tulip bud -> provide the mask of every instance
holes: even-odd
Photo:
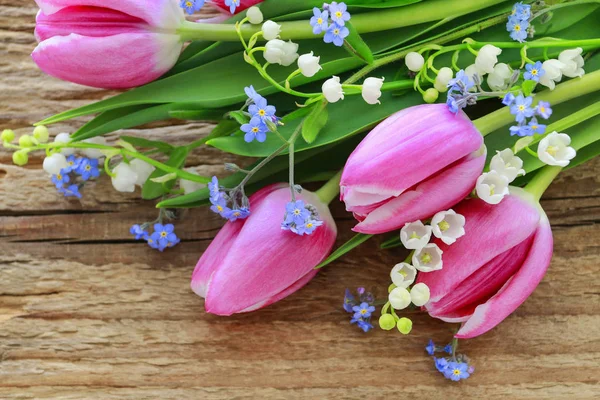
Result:
[[[430,290],[431,299],[424,307],[431,316],[453,323],[463,322],[456,338],[471,338],[489,331],[514,311],[532,293],[543,277],[550,263],[553,247],[551,230],[547,217],[534,197],[522,189],[511,187],[510,194],[499,205],[490,205],[479,199],[467,199],[453,209],[466,218],[465,237],[450,246],[440,243],[444,253],[444,269],[425,274],[419,274],[417,282],[426,284]]]
[[[372,105],[377,104],[381,104],[379,99],[382,95],[381,89],[383,85],[384,78],[379,79],[379,78],[369,77],[364,82],[362,86],[362,97],[367,103]]]
[[[314,268],[327,257],[335,242],[337,229],[327,205],[323,204],[315,194],[304,189],[296,198],[313,205],[323,223],[312,235],[300,236],[281,228],[282,218],[290,198],[289,186],[285,184],[275,184],[261,190],[250,197],[251,214],[247,219],[229,222],[223,227],[199,261],[194,272],[191,285],[194,292],[206,299],[205,306],[207,312],[219,315],[228,315],[256,310],[280,300],[295,292],[311,280],[317,272]]]
[[[398,112],[381,123],[369,133],[348,159],[341,178],[341,199],[345,202],[347,210],[353,213],[358,222],[353,231],[368,234],[379,234],[402,228],[407,223],[432,217],[437,212],[448,209],[464,198],[474,189],[477,179],[483,171],[485,160],[482,136],[464,113],[454,115],[445,104],[414,106]]]
[[[411,52],[406,55],[405,60],[406,65],[410,71],[415,72],[419,72],[423,67],[425,62],[424,57],[420,54],[416,52]]]
[[[281,32],[281,25],[280,25],[273,21],[269,20],[263,24],[262,28],[263,36],[265,40],[270,41],[279,38],[279,36]]]
[[[298,58],[298,66],[304,76],[308,77],[312,77],[322,69],[319,63],[320,61],[320,57],[315,57],[312,51],[308,54],[304,54]]]
[[[115,176],[111,178],[113,186],[117,191],[122,192],[127,192],[131,193],[135,191],[135,187],[138,177],[136,173],[131,166],[125,163],[120,163],[112,171]]]
[[[49,132],[46,126],[38,126],[34,129],[33,133],[33,137],[41,143],[47,143],[49,139]]]
[[[68,163],[65,156],[59,152],[45,158],[43,162],[43,167],[44,171],[51,175],[56,175],[60,173],[63,169],[68,167]]]
[[[386,330],[391,330],[396,326],[396,322],[394,317],[390,314],[383,314],[379,319],[379,325],[381,329]]]
[[[441,93],[444,93],[448,91],[448,85],[454,74],[452,69],[447,67],[442,67],[439,71],[437,76],[435,82],[434,86],[437,91]]]
[[[412,331],[412,327],[413,325],[412,320],[409,319],[405,317],[403,317],[398,320],[397,324],[397,328],[402,334],[407,335]]]
[[[5,129],[0,135],[0,141],[4,142],[5,143],[10,143],[15,139],[15,135],[14,131],[9,129]]]
[[[490,44],[486,44],[480,49],[476,58],[475,65],[478,71],[479,71],[483,74],[488,74],[494,72],[494,68],[498,61],[498,55],[502,54],[502,49],[499,48]]]
[[[18,166],[23,166],[27,164],[28,162],[28,154],[25,150],[20,150],[13,153],[12,160],[13,158],[13,163]]]
[[[340,81],[340,77],[334,76],[327,81],[326,80],[322,86],[322,90],[324,95],[328,102],[334,103],[344,98],[344,93]]]
[[[264,18],[260,8],[256,7],[252,7],[248,9],[247,13],[247,17],[250,23],[254,25],[260,24],[263,23]]]

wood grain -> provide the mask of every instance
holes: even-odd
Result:
[[[362,286],[379,289],[376,294],[383,297],[390,267],[402,258],[401,251],[380,251],[374,241],[323,271],[305,289],[265,310],[224,319],[203,313],[203,301],[189,290],[191,269],[222,223],[204,208],[183,212],[177,225],[183,243],[175,250],[161,255],[130,239],[129,225],[156,218],[153,204],[114,192],[105,180],[89,186],[82,202],[61,199],[40,169],[41,158],[34,158],[26,169],[11,166],[10,153],[0,149],[0,399],[382,399],[386,398],[507,399],[600,399],[600,234],[595,224],[600,220],[599,160],[564,174],[545,196],[543,203],[554,227],[556,250],[550,271],[532,297],[498,328],[461,346],[473,359],[477,372],[466,382],[451,384],[438,375],[422,348],[430,337],[440,342],[451,338],[451,327],[421,314],[413,313],[414,333],[407,337],[377,330],[366,336],[348,325],[348,316],[340,309],[344,288]],[[43,75],[28,58],[35,42],[32,33],[37,7],[31,2],[0,0],[0,127],[28,134],[31,123],[53,114],[112,94],[67,83]],[[125,133],[184,143],[207,134],[207,124],[170,122],[129,130]],[[223,154],[205,147],[195,152],[189,162],[205,173],[222,173]],[[350,237],[351,218],[337,203],[332,207],[340,228],[340,243]],[[52,134],[76,129],[85,119],[52,126]]]

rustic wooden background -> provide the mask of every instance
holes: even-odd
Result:
[[[373,242],[321,272],[305,289],[275,305],[255,313],[225,319],[205,314],[202,301],[189,290],[189,279],[195,263],[222,223],[204,208],[187,212],[176,227],[184,243],[163,255],[130,238],[129,225],[155,218],[154,205],[115,192],[106,180],[86,188],[82,202],[62,199],[41,170],[41,158],[35,158],[25,169],[12,166],[10,151],[0,150],[0,399],[335,399],[432,398],[463,399],[600,399],[600,234],[594,223],[600,221],[599,159],[565,174],[549,191],[542,202],[553,224],[556,240],[555,255],[550,271],[534,295],[496,330],[461,346],[473,358],[477,371],[470,380],[454,385],[437,373],[423,349],[429,337],[441,343],[451,338],[451,327],[422,315],[414,314],[414,333],[409,336],[377,330],[366,336],[350,325],[341,304],[345,287],[379,288],[379,296],[387,285],[389,268],[403,257],[399,252],[379,250]],[[36,9],[32,1],[0,0],[0,129],[13,128],[18,134],[29,133],[31,124],[51,114],[105,97],[111,93],[65,83],[43,75],[28,58],[35,42],[32,34]],[[186,142],[206,134],[210,127],[203,123],[187,124],[171,122],[126,132],[176,142]],[[224,156],[212,149],[199,149],[189,161],[204,173],[220,173]],[[348,238],[352,220],[339,204],[333,206],[341,232],[340,243]],[[74,130],[82,120],[50,127],[53,134]]]

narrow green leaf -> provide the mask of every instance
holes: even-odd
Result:
[[[169,117],[182,120],[195,120],[217,122],[221,120],[226,112],[226,110],[220,109],[209,109],[193,110],[179,109],[177,110],[169,111]]]
[[[224,115],[227,117],[234,120],[235,121],[240,125],[246,124],[250,121],[248,115],[241,111],[233,111],[226,114]]]
[[[397,247],[402,246],[402,243],[398,234],[395,236],[385,241],[380,245],[380,249],[389,249]]]
[[[319,269],[327,265],[336,260],[360,245],[370,239],[374,235],[367,235],[359,233],[335,251],[324,261],[314,269]]]
[[[345,25],[348,29],[350,33],[345,39],[345,47],[351,55],[355,56],[362,60],[368,64],[372,64],[374,61],[374,56],[372,51],[368,45],[367,45],[351,22],[346,22]]]
[[[302,127],[302,136],[308,144],[312,143],[316,139],[320,132],[327,123],[329,116],[327,109],[328,102],[324,101],[317,104],[312,107],[313,109],[309,115],[305,118]]]
[[[153,148],[157,149],[166,154],[170,154],[174,147],[166,142],[150,140],[142,138],[127,136],[121,136],[121,139],[131,144],[140,148],[149,148],[149,149]]]
[[[152,180],[169,174],[157,169],[151,175],[148,180],[144,185],[142,191],[142,198],[145,200],[152,200],[160,197],[168,192],[172,188],[176,181],[171,180],[171,181],[164,183],[157,183]],[[174,149],[169,159],[165,164],[175,168],[180,168],[184,165],[189,152],[188,147],[180,147],[175,149]]]

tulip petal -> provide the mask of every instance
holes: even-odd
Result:
[[[387,232],[397,229],[406,223],[428,218],[441,210],[448,209],[464,198],[473,190],[477,178],[483,170],[486,158],[484,153],[476,152],[457,162],[443,171],[420,183],[415,187],[369,212],[365,219],[358,223],[353,229],[356,232],[367,234],[378,234]],[[355,211],[360,215],[361,207],[357,207]]]
[[[454,337],[463,339],[470,338],[480,335],[492,329],[506,318],[530,296],[541,281],[550,265],[553,249],[553,240],[551,228],[547,217],[543,215],[527,258],[519,270],[500,290],[497,294],[484,304],[478,306],[473,314]]]
[[[147,22],[151,26],[176,29],[185,18],[183,9],[178,6],[178,2],[171,0],[35,0],[38,5],[44,14],[49,15],[57,12],[68,7],[86,6],[102,8],[115,10],[141,19]]]
[[[61,79],[88,86],[104,88],[128,88],[142,85],[158,78],[170,69],[176,62],[182,47],[178,35],[172,35],[146,32],[121,34],[107,37],[88,37],[72,34],[65,36],[55,36],[40,43],[32,54],[34,61],[44,72]]]

